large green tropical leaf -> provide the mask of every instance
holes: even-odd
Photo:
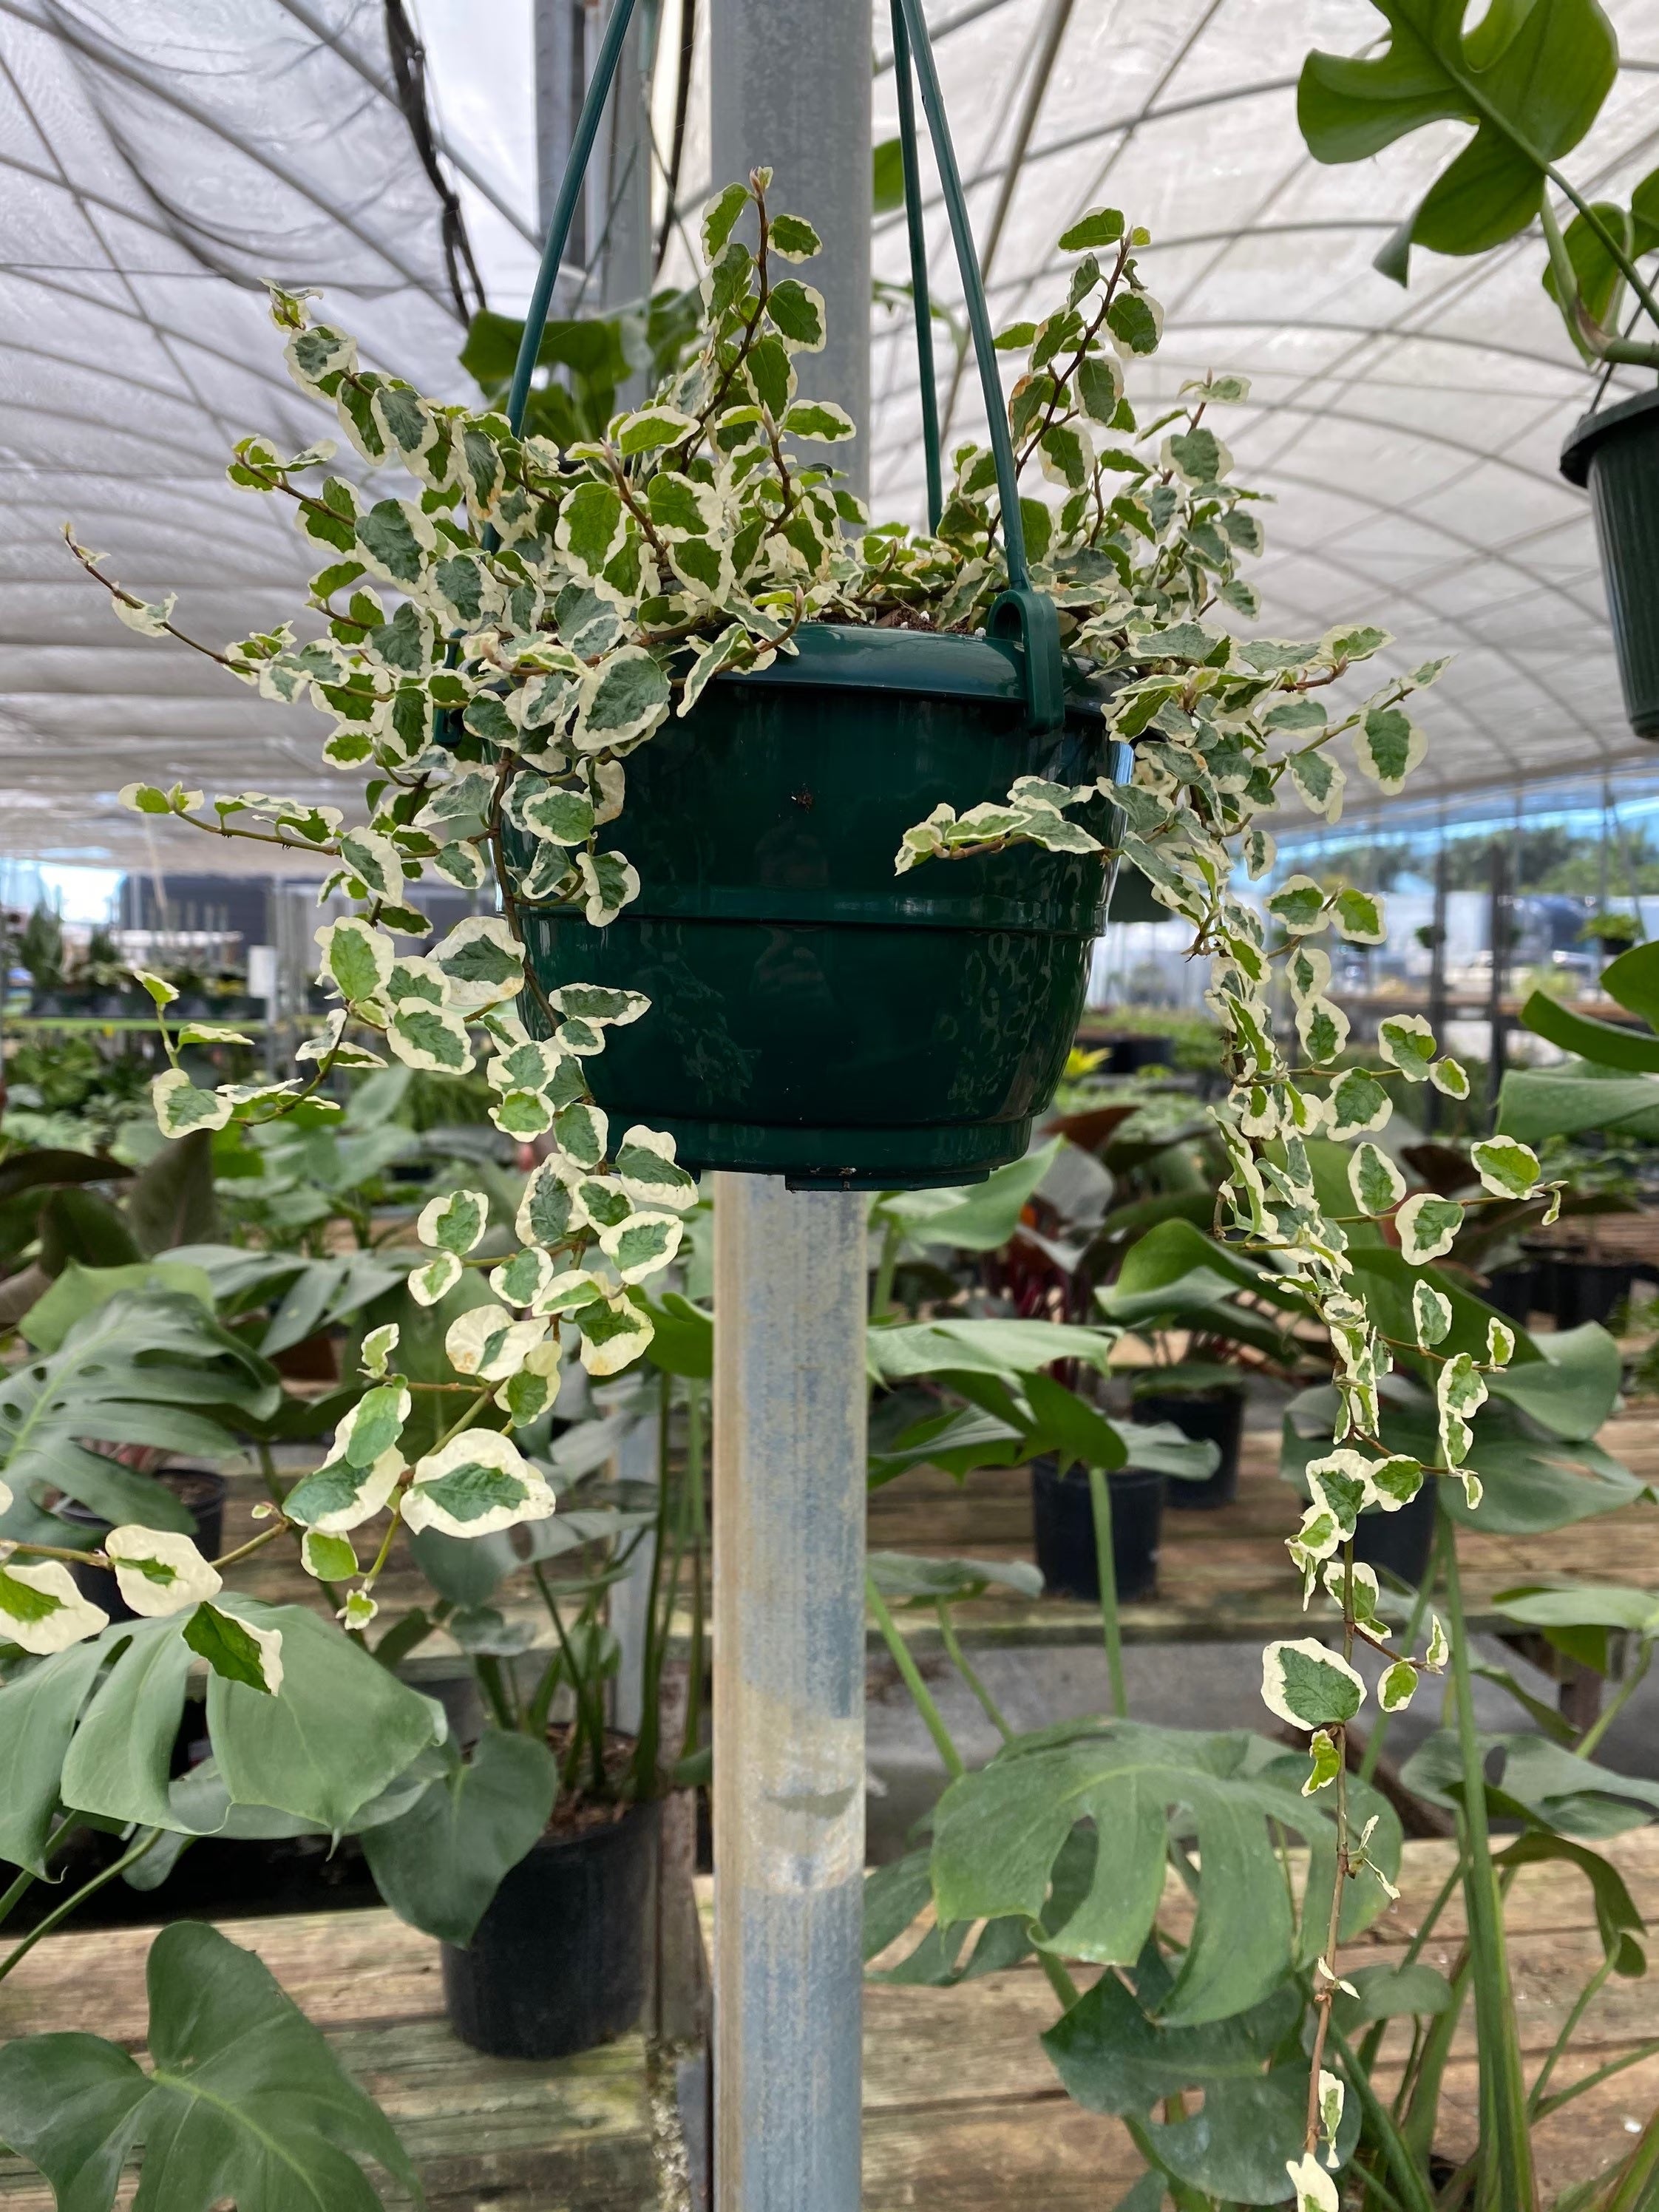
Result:
[[[997,1249],[1006,1243],[1018,1225],[1023,1210],[1059,1157],[1065,1139],[1058,1137],[990,1175],[984,1182],[966,1188],[942,1188],[885,1194],[872,1207],[872,1228],[898,1227],[915,1243],[981,1252]]]
[[[870,1328],[866,1339],[866,1364],[872,1381],[890,1386],[926,1375],[975,1374],[1004,1377],[1031,1375],[1061,1359],[1079,1359],[1104,1370],[1113,1346],[1113,1334],[1107,1329],[1030,1320],[951,1319]]]
[[[1509,1070],[1499,1091],[1497,1131],[1534,1146],[1553,1137],[1570,1137],[1599,1128],[1649,1140],[1659,1140],[1659,1080],[1581,1060],[1554,1068]]]
[[[86,1447],[90,1443],[150,1445],[179,1452],[222,1455],[228,1449],[239,1413],[261,1417],[275,1411],[282,1393],[273,1372],[258,1354],[217,1324],[197,1299],[176,1291],[124,1291],[77,1321],[54,1352],[11,1370],[0,1382],[0,1471],[14,1494],[14,1504],[0,1520],[0,1535],[48,1540],[43,1528],[62,1529],[43,1511],[48,1492],[62,1490],[106,1521],[190,1531],[194,1518],[162,1486]]]
[[[1531,1823],[1557,1833],[1603,1838],[1650,1822],[1659,1810],[1659,1784],[1618,1773],[1532,1734],[1482,1735],[1481,1743],[1489,1813],[1492,1817]],[[1455,1805],[1461,1797],[1462,1769],[1458,1742],[1453,1731],[1441,1730],[1428,1737],[1405,1764],[1401,1775],[1407,1788],[1438,1804]]]
[[[169,1261],[190,1262],[205,1273],[220,1310],[234,1316],[271,1310],[255,1338],[263,1354],[270,1358],[322,1330],[354,1318],[361,1310],[407,1279],[409,1255],[398,1259],[372,1252],[353,1252],[317,1260],[290,1253],[246,1251],[233,1246],[204,1243],[182,1246],[169,1253]]]
[[[1065,1956],[1131,1966],[1140,1955],[1162,1898],[1171,1834],[1194,1839],[1200,1867],[1197,1912],[1189,1948],[1162,2014],[1166,2025],[1200,2026],[1247,2009],[1267,1996],[1291,1968],[1300,1948],[1274,1835],[1286,1829],[1320,1846],[1309,1892],[1328,1891],[1332,1832],[1325,1813],[1250,1735],[1162,1729],[1128,1722],[1082,1720],[1019,1739],[947,1790],[936,1813],[931,1866],[940,1923],[1017,1917],[1040,1927],[1056,1861],[1079,1821],[1092,1821],[1099,1844],[1092,1879],[1073,1910],[1043,1941]],[[1348,1889],[1343,1923],[1356,1931],[1383,1908],[1387,1895],[1373,1875],[1361,1874]],[[1317,1902],[1309,1907],[1310,1926],[1320,1921]]]
[[[1509,1365],[1487,1377],[1492,1395],[1523,1410],[1552,1435],[1572,1442],[1591,1442],[1613,1411],[1622,1380],[1618,1344],[1599,1323],[1534,1336],[1471,1293],[1464,1281],[1432,1266],[1413,1268],[1396,1249],[1378,1247],[1354,1250],[1350,1255],[1374,1322],[1392,1342],[1398,1364],[1431,1382],[1442,1359],[1463,1352],[1481,1362],[1486,1360],[1488,1326],[1497,1318],[1516,1340]],[[1432,1360],[1413,1350],[1413,1291],[1419,1279],[1428,1284],[1451,1305],[1451,1323]]]
[[[1659,1031],[1659,942],[1635,945],[1618,956],[1601,971],[1601,986],[1614,1000],[1647,1022],[1650,1027]]]
[[[1659,1072],[1659,1036],[1638,1031],[1626,1025],[1579,1014],[1535,989],[1523,1004],[1521,1018],[1524,1026],[1582,1059],[1613,1069],[1651,1073]]]
[[[1298,121],[1310,151],[1321,162],[1344,163],[1365,159],[1425,125],[1450,121],[1474,125],[1474,135],[1439,175],[1414,212],[1376,258],[1378,269],[1404,283],[1413,243],[1455,256],[1480,253],[1521,233],[1537,216],[1546,185],[1546,167],[1579,143],[1592,125],[1618,73],[1618,47],[1611,25],[1596,0],[1496,0],[1466,33],[1468,0],[1376,0],[1389,33],[1382,52],[1356,58],[1315,52],[1305,61],[1298,90]]]
[[[1442,1480],[1440,1506],[1460,1524],[1486,1534],[1539,1535],[1651,1498],[1650,1487],[1592,1440],[1553,1437],[1516,1407],[1493,1399],[1475,1413],[1468,1469],[1480,1475],[1485,1490],[1478,1507],[1470,1508],[1460,1484]],[[1387,1452],[1416,1458],[1427,1466],[1436,1458],[1438,1424],[1432,1402],[1402,1377],[1395,1376],[1384,1387],[1379,1439]],[[1286,1409],[1281,1439],[1280,1473],[1304,1488],[1308,1462],[1328,1454],[1338,1408],[1334,1390],[1327,1386],[1301,1394]]]
[[[40,1662],[0,1688],[0,1855],[40,1871],[46,1838],[58,1806],[111,1820],[193,1833],[215,1832],[223,1825],[224,1805],[173,1794],[168,1771],[194,1655],[184,1637],[192,1614],[113,1624],[99,1636]],[[282,1638],[283,1681],[274,1695],[211,1673],[206,1707],[210,1743],[228,1803],[273,1808],[331,1832],[342,1832],[434,1741],[438,1709],[375,1662],[332,1623],[298,1606],[275,1607],[226,1593],[216,1602],[222,1611]]]
[[[1142,2120],[1156,2155],[1178,2179],[1238,2205],[1279,2204],[1285,2201],[1285,2165],[1301,2154],[1306,2115],[1307,2069],[1298,2038],[1304,2008],[1300,1990],[1287,1983],[1249,2010],[1202,2026],[1170,2027],[1160,2017],[1171,1993],[1171,1975],[1156,1948],[1149,1945],[1133,1974],[1133,1991],[1116,1975],[1107,1973],[1041,2039],[1071,2097],[1090,2111]],[[1202,2114],[1161,2122],[1152,2118],[1160,2103],[1202,2090]],[[1350,2099],[1338,2140],[1338,2156],[1346,2160],[1358,2136],[1360,2116],[1357,2102]]]
[[[420,2183],[389,2122],[345,2073],[321,2033],[287,1997],[263,1963],[209,1926],[184,1921],[161,1930],[148,1960],[149,2073],[121,2047],[88,2033],[63,2033],[22,2038],[0,2049],[0,2136],[47,2176],[63,2212],[110,2212],[127,2159],[142,2146],[142,2173],[133,2212],[202,2212],[231,2200],[244,2212],[374,2212],[384,2200],[358,2160],[373,2161],[421,2202]]]
[[[557,1787],[556,1765],[546,1745],[526,1735],[490,1729],[482,1738],[467,1762],[453,1753],[445,1773],[433,1780],[408,1812],[368,1832],[362,1838],[371,1872],[384,1899],[405,1922],[450,1944],[466,1946],[505,1875],[529,1852],[548,1823]]]

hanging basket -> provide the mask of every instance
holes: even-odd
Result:
[[[1112,884],[1106,854],[1054,854],[1030,846],[895,873],[902,836],[938,806],[1002,802],[1023,774],[1073,786],[1128,773],[1130,750],[1109,739],[1096,690],[1062,658],[1054,603],[1029,582],[1014,459],[984,294],[920,0],[892,0],[931,526],[941,513],[941,475],[912,77],[912,47],[963,284],[996,466],[1008,584],[980,635],[807,623],[768,671],[715,678],[685,719],[672,719],[627,762],[626,841],[641,894],[602,931],[566,907],[526,907],[521,920],[532,970],[544,992],[581,981],[645,992],[653,1006],[642,1023],[613,1033],[590,1079],[606,1112],[669,1130],[686,1166],[783,1175],[794,1186],[894,1188],[969,1182],[1021,1156],[1057,1085],[1083,1004],[1091,945],[1104,921]],[[519,428],[575,196],[632,4],[617,0],[556,206],[515,373],[507,417]],[[1116,811],[1102,798],[1076,817],[1109,844]],[[531,852],[508,837],[508,859],[522,866]],[[533,1028],[541,1012],[527,994],[522,1010]]]
[[[1080,689],[1059,729],[1036,733],[1027,726],[1019,652],[999,640],[821,624],[801,630],[799,653],[759,675],[718,678],[684,720],[672,720],[628,762],[628,844],[643,888],[619,919],[600,932],[568,908],[527,908],[523,921],[532,966],[546,988],[581,980],[646,992],[651,1014],[613,1035],[591,1076],[606,1111],[668,1128],[686,1164],[786,1176],[793,1183],[881,1188],[969,1182],[1025,1152],[1034,1117],[1051,1101],[1081,1011],[1092,942],[1103,922],[1109,882],[1100,856],[1053,854],[1029,846],[894,874],[901,835],[944,798],[958,810],[1002,798],[1021,774],[1073,784],[1102,774],[1105,745],[1098,698]],[[1115,811],[1101,799],[1077,817],[1105,841]]]
[[[1643,738],[1659,739],[1659,392],[1650,392],[1585,416],[1577,423],[1563,447],[1560,465],[1563,476],[1590,494],[1627,718],[1634,732]]]

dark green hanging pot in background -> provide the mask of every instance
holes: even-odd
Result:
[[[941,515],[940,450],[912,79],[912,50],[957,250],[995,462],[1008,581],[981,635],[808,623],[769,670],[714,679],[686,719],[672,719],[629,758],[618,842],[639,873],[641,894],[604,931],[567,907],[525,908],[521,921],[532,970],[544,991],[581,981],[645,992],[653,1007],[639,1024],[611,1031],[589,1078],[609,1115],[668,1129],[686,1166],[781,1175],[796,1186],[888,1188],[969,1182],[1021,1156],[1057,1085],[1083,1005],[1091,948],[1112,890],[1106,854],[1056,855],[1030,846],[894,873],[902,835],[944,800],[958,811],[1004,799],[1022,775],[1074,785],[1129,774],[1130,748],[1107,737],[1101,697],[1062,658],[1055,603],[1030,583],[1014,458],[984,292],[920,0],[891,0],[931,526]],[[581,177],[633,3],[617,0],[581,115],[531,303],[507,414],[518,430]],[[1074,816],[1105,842],[1113,839],[1114,811],[1103,797]],[[508,841],[508,859],[523,866],[528,847]]]
[[[589,1074],[608,1114],[667,1128],[687,1165],[785,1175],[792,1182],[857,1188],[967,1182],[1024,1152],[1035,1115],[1050,1103],[1083,1006],[1092,943],[1103,922],[1110,881],[1103,856],[1050,854],[1032,846],[893,872],[902,835],[944,799],[958,810],[1002,799],[1022,774],[1076,785],[1104,774],[1109,748],[1097,695],[1078,684],[1058,728],[1029,727],[1019,648],[997,639],[812,624],[798,633],[799,653],[762,674],[716,679],[685,720],[672,720],[627,760],[626,849],[641,879],[641,894],[604,931],[567,908],[526,908],[522,921],[535,972],[546,989],[580,980],[646,992],[653,1009],[640,1023],[612,1031]],[[1103,799],[1073,816],[1105,842],[1116,811]]]
[[[1644,393],[1582,418],[1565,442],[1560,465],[1564,477],[1590,493],[1610,616],[1628,720],[1638,737],[1659,740],[1659,391]]]

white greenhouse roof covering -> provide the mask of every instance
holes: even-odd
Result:
[[[305,444],[320,426],[286,380],[258,280],[317,285],[374,362],[453,398],[468,388],[455,361],[474,261],[489,305],[520,313],[533,264],[535,191],[529,0],[406,0],[428,53],[427,101],[440,149],[428,163],[402,104],[382,0],[0,0],[0,854],[154,865],[143,826],[114,805],[114,790],[137,775],[222,788],[324,789],[307,717],[262,703],[184,651],[124,632],[61,544],[64,520],[144,597],[179,589],[180,620],[214,641],[293,611],[310,565],[283,514],[224,483],[228,447],[246,430]],[[1421,787],[1456,794],[1571,770],[1582,778],[1649,757],[1624,723],[1587,507],[1555,471],[1560,441],[1592,393],[1540,286],[1535,237],[1473,264],[1419,254],[1409,293],[1375,273],[1370,258],[1462,134],[1422,132],[1373,163],[1322,169],[1306,155],[1294,122],[1294,78],[1309,46],[1356,52],[1382,28],[1367,0],[929,0],[939,66],[998,320],[1027,313],[1054,289],[1053,239],[1085,207],[1107,200],[1153,232],[1143,266],[1166,309],[1165,345],[1139,392],[1149,399],[1212,368],[1248,374],[1253,393],[1226,424],[1241,475],[1274,495],[1258,576],[1267,629],[1304,635],[1351,617],[1389,627],[1410,662],[1451,650],[1457,662],[1423,709],[1432,746]],[[1574,179],[1622,193],[1659,158],[1659,0],[1610,0],[1625,68]],[[922,490],[909,322],[876,310],[874,495],[881,511],[919,516]],[[681,176],[692,206],[709,184],[701,57]],[[877,0],[876,138],[896,128],[884,6]],[[170,866],[236,866],[243,848],[211,848],[178,829],[165,851]],[[878,220],[878,276],[908,279],[902,216]],[[936,293],[960,299],[939,207],[929,231]],[[962,378],[951,429],[976,427],[973,375]],[[680,0],[664,0],[665,68],[672,74]],[[432,171],[459,195],[462,239]],[[694,0],[705,52],[709,0]]]

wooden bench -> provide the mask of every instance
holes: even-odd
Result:
[[[1218,1510],[1165,1512],[1157,1597],[1121,1609],[1126,1642],[1243,1641],[1309,1633],[1310,1620],[1284,1544],[1300,1516],[1296,1493],[1277,1478],[1278,1433],[1259,1429],[1246,1434],[1237,1500]],[[871,1548],[999,1560],[1033,1558],[1029,1475],[1025,1468],[983,1469],[963,1480],[923,1467],[872,1493],[868,1522]],[[1460,1539],[1466,1601],[1474,1628],[1502,1633],[1508,1624],[1490,1606],[1493,1592],[1527,1581],[1562,1577],[1659,1589],[1659,1513],[1643,1503],[1541,1537],[1508,1537],[1472,1528]],[[1014,1647],[1095,1644],[1101,1634],[1097,1607],[1053,1597],[1027,1600],[1000,1589],[956,1610],[963,1644]],[[275,1602],[302,1602],[326,1611],[326,1601],[286,1545],[253,1555],[236,1573],[236,1587]],[[1638,1410],[1609,1422],[1601,1438],[1606,1449],[1659,1488],[1659,1410]],[[379,1585],[382,1631],[428,1597],[428,1589],[398,1542]],[[498,1602],[509,1619],[529,1624],[536,1649],[551,1648],[545,1615],[526,1577],[507,1583]],[[440,1632],[419,1646],[406,1670],[416,1678],[456,1673],[465,1665],[452,1639]],[[258,1531],[249,1515],[264,1492],[252,1480],[234,1482],[224,1528],[228,1548]],[[931,1607],[896,1614],[906,1638],[921,1650],[939,1648],[939,1632]],[[882,1648],[872,1627],[872,1653]]]
[[[494,2061],[471,2052],[451,2034],[443,2018],[437,1945],[378,1910],[224,1923],[225,1932],[263,1959],[398,2128],[441,2212],[693,2212],[672,2071],[637,2034],[577,2058],[546,2064]],[[1139,2162],[1118,2123],[1088,2113],[1066,2098],[1036,2038],[1055,2018],[1056,2002],[1042,1973],[1030,1966],[945,1991],[870,1984],[866,1990],[865,2212],[991,2212],[1039,2205],[1047,2212],[1102,2212],[1135,2178]],[[64,1934],[44,1941],[0,1989],[0,2037],[79,2026],[140,2047],[144,2027],[143,1962],[153,1929]],[[1508,1907],[1517,2008],[1530,2078],[1600,1953],[1588,1885],[1573,1869],[1543,1864],[1520,1872]],[[1611,2164],[1659,2098],[1659,2057],[1610,2079],[1548,2121],[1537,2138],[1546,2194]],[[1659,1987],[1650,1979],[1612,1982],[1591,2008],[1555,2086],[1562,2087],[1659,2034]],[[1399,1903],[1347,1955],[1351,1966],[1395,1960],[1450,1865],[1449,1844],[1408,1844]],[[1471,2147],[1478,2123],[1472,2021],[1466,2015],[1449,2073],[1442,2148],[1455,2158]],[[1645,1915],[1659,1918],[1659,1830],[1640,1830],[1606,1845]],[[0,2206],[6,2212],[51,2212],[51,2191],[21,2161],[0,2160]],[[1462,1931],[1455,1905],[1425,1950],[1427,1962],[1449,1969]]]

